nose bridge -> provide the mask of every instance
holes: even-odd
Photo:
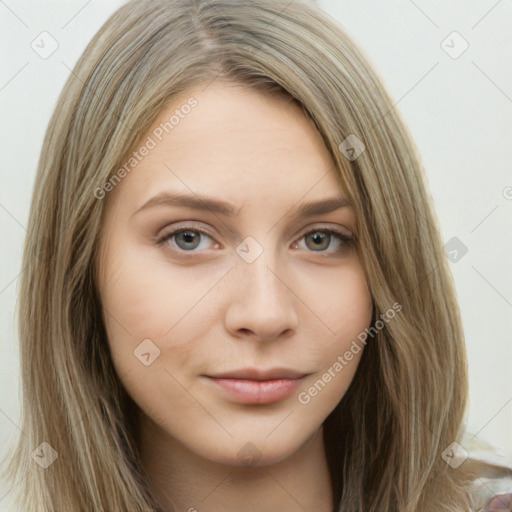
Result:
[[[260,285],[262,291],[269,295],[273,299],[279,299],[281,295],[286,294],[286,288],[279,277],[280,268],[277,261],[277,257],[273,254],[267,257],[262,257],[260,263],[256,262],[255,273],[257,278],[256,283]]]
[[[237,248],[238,259],[232,276],[233,280],[232,297],[229,305],[228,324],[230,329],[237,330],[241,329],[250,330],[260,338],[277,336],[284,330],[296,328],[297,316],[294,306],[293,295],[286,285],[280,260],[278,255],[267,237],[265,245],[258,243],[255,239],[247,238]]]
[[[268,238],[265,247],[257,242],[250,240],[244,241],[236,251],[243,260],[238,262],[240,269],[238,276],[241,281],[241,285],[255,306],[277,304],[283,297],[282,296],[286,288],[278,277],[280,269],[278,258],[276,251],[272,248]],[[248,247],[248,253],[242,252]]]

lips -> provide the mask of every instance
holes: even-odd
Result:
[[[280,379],[300,379],[308,374],[294,370],[285,368],[275,368],[266,370],[254,368],[245,368],[247,369],[242,369],[215,374],[209,374],[208,377],[226,379],[237,379],[261,381]]]
[[[267,370],[252,368],[243,369],[208,375],[204,376],[210,384],[214,386],[215,391],[220,393],[224,397],[231,401],[243,404],[269,404],[283,400],[289,396],[297,389],[303,378],[309,375],[295,370],[283,368],[276,368]]]

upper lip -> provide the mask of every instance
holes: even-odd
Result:
[[[262,381],[280,379],[299,379],[309,374],[301,372],[292,369],[284,368],[258,369],[259,368],[243,368],[245,369],[240,369],[213,374],[206,375],[211,378],[238,379]]]

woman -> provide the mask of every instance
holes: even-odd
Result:
[[[467,387],[463,334],[453,285],[419,162],[409,136],[374,72],[339,26],[314,6],[297,1],[132,1],[115,12],[89,44],[65,86],[45,137],[31,210],[20,291],[20,333],[24,402],[22,437],[10,465],[23,510],[211,510],[306,510],[431,511],[480,510],[491,494],[475,487],[476,478],[495,468],[465,458],[463,437]]]

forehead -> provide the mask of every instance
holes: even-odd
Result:
[[[302,197],[311,194],[312,198],[327,193],[341,192],[333,160],[314,124],[304,113],[301,107],[287,98],[276,98],[243,86],[222,82],[214,82],[208,85],[197,86],[176,98],[162,110],[136,147],[145,154],[118,187],[117,193],[131,196],[139,206],[150,197],[168,189],[221,197],[236,204],[242,199],[260,201],[271,197],[284,202],[291,200],[297,201]]]

